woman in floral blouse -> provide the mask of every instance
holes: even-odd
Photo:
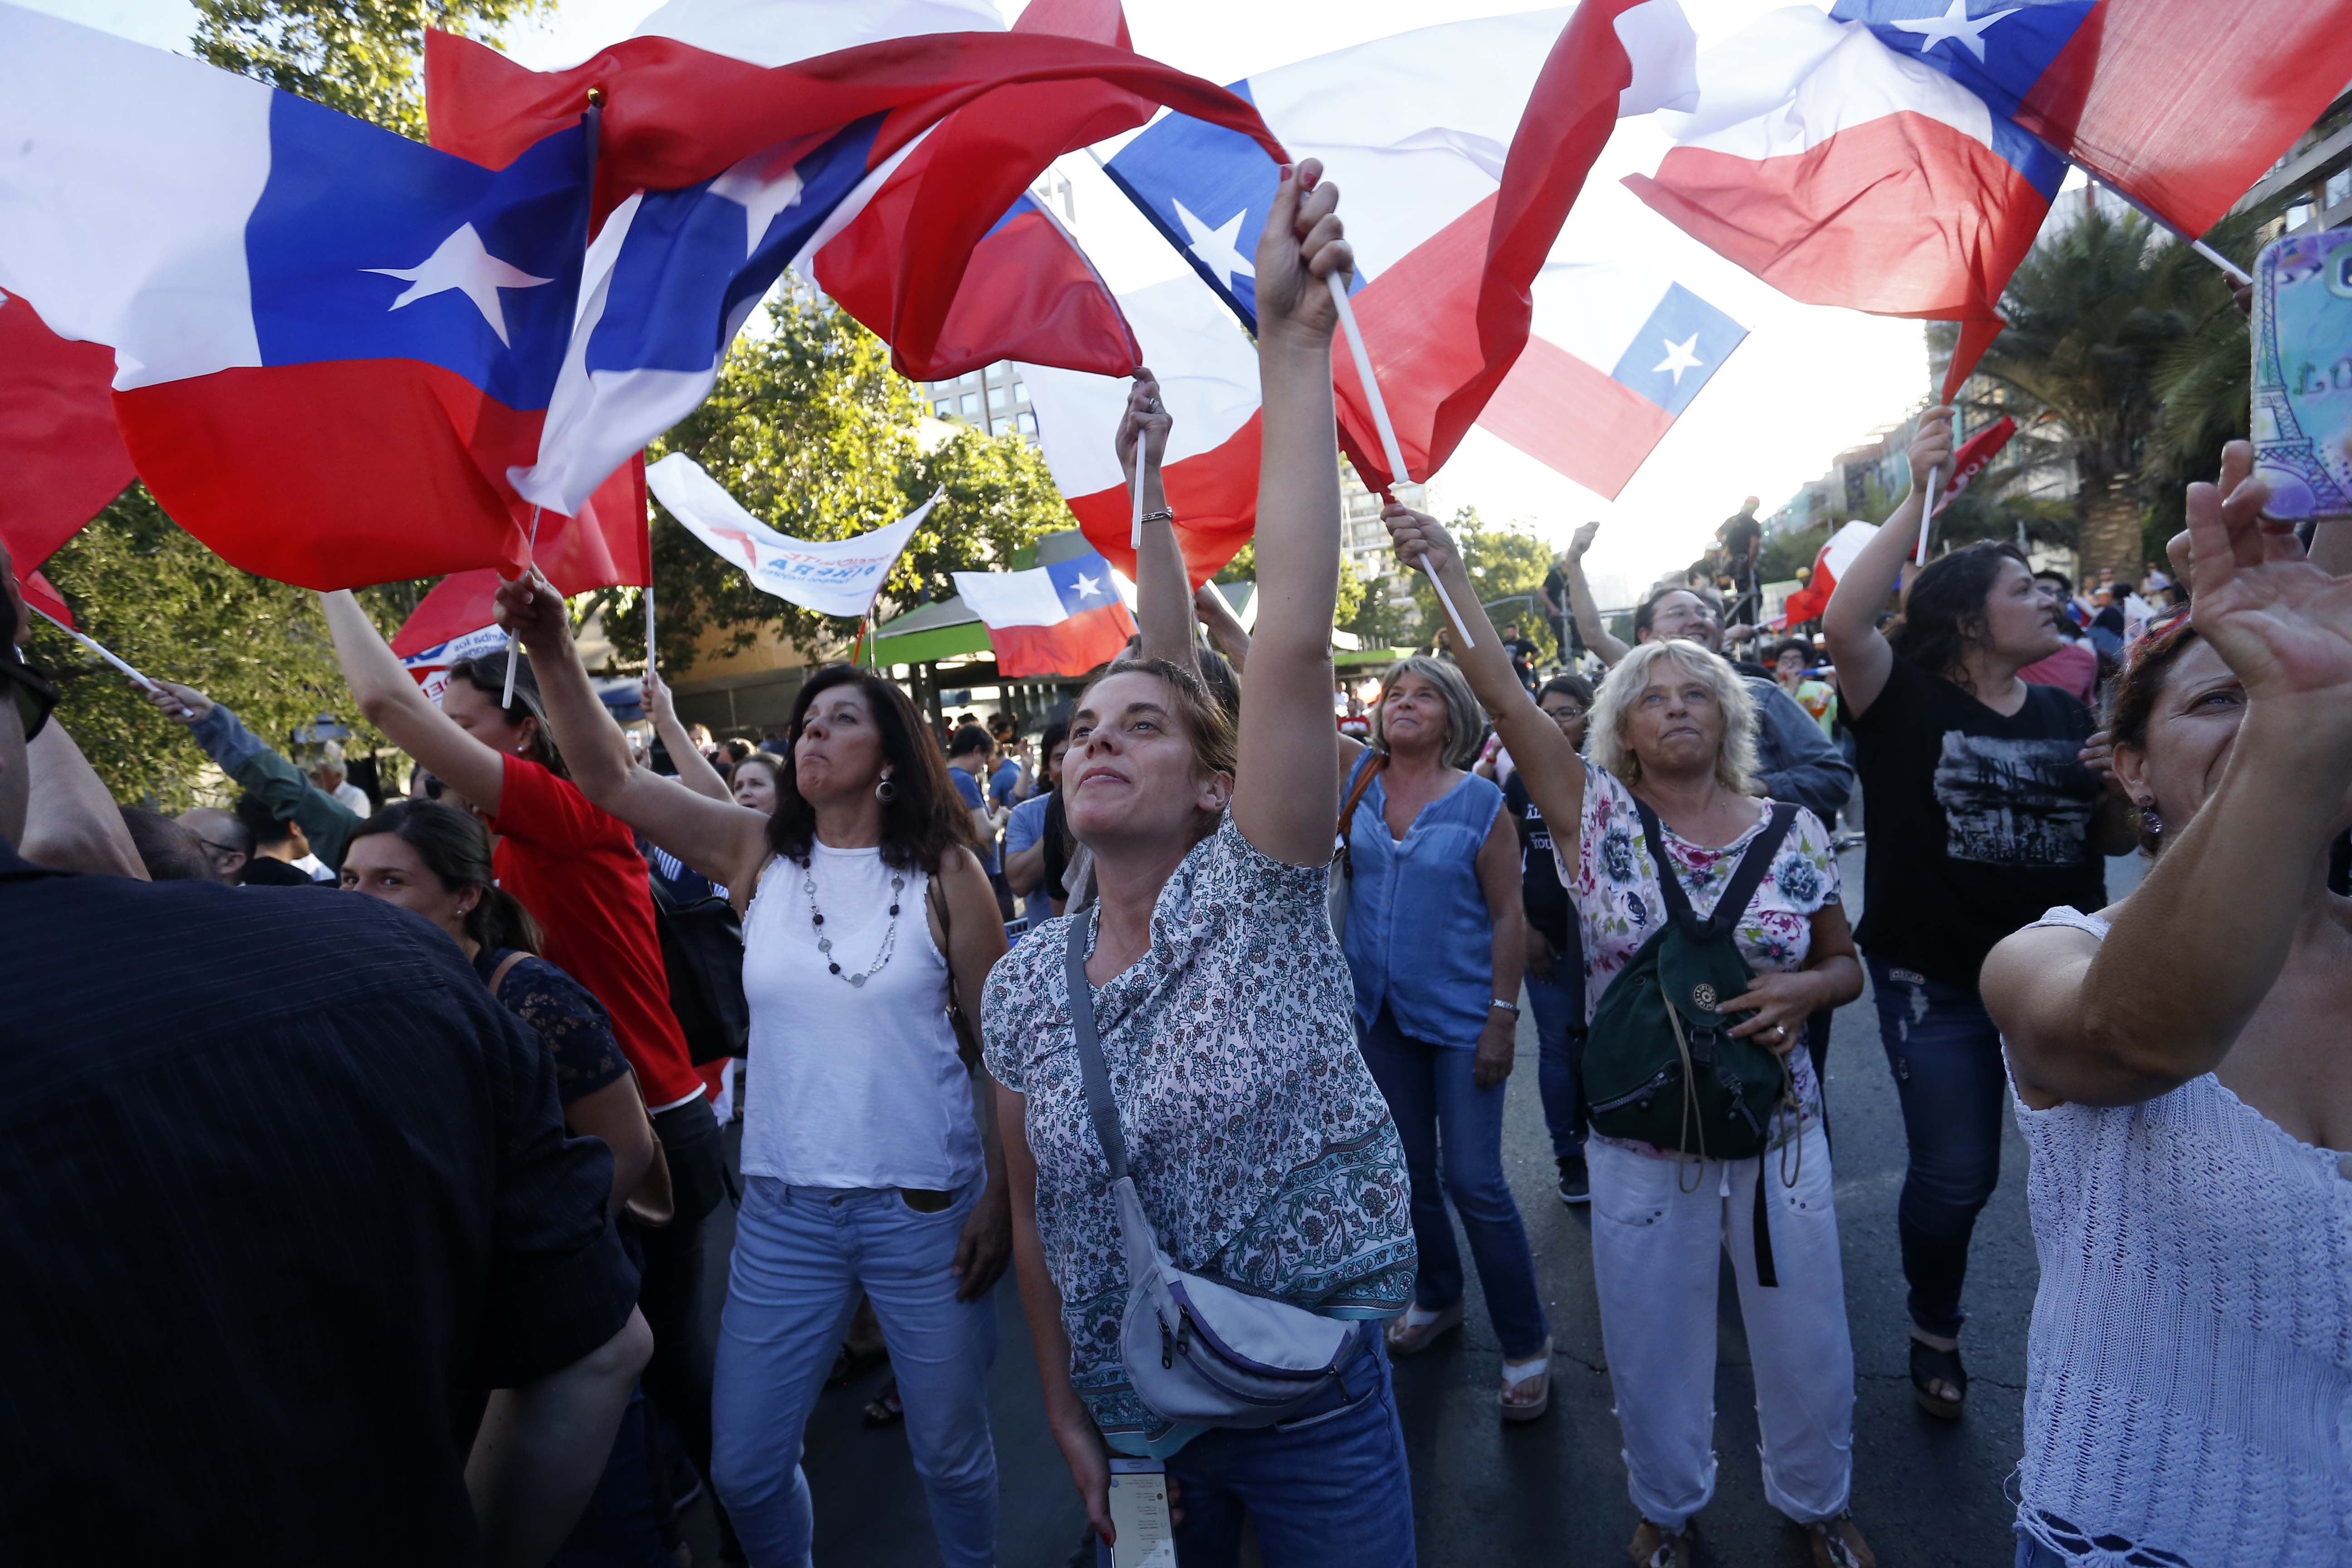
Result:
[[[983,1028],[1013,1202],[1014,1258],[1054,1433],[1110,1562],[1109,1455],[1160,1458],[1171,1476],[1179,1559],[1189,1568],[1237,1563],[1245,1514],[1269,1568],[1404,1568],[1415,1560],[1409,1475],[1377,1323],[1410,1301],[1415,1259],[1403,1156],[1386,1104],[1356,1050],[1349,975],[1324,910],[1337,800],[1332,751],[1297,739],[1329,732],[1330,650],[1340,521],[1329,370],[1335,312],[1325,278],[1349,267],[1329,189],[1311,161],[1281,182],[1255,258],[1265,438],[1257,539],[1261,614],[1236,730],[1190,666],[1158,658],[1118,664],[1086,689],[1074,713],[1062,779],[1069,829],[1093,855],[1098,903],[1049,922],[997,964],[983,993]],[[1065,950],[1071,921],[1092,933],[1085,976],[1135,1182],[1160,1246],[1178,1265],[1331,1317],[1365,1320],[1328,1401],[1282,1426],[1246,1430],[1176,1426],[1145,1406],[1129,1382],[1118,1339],[1129,1289],[1105,1156],[1090,1121],[1075,1044]]]
[[[1628,1554],[1646,1568],[1677,1568],[1689,1561],[1688,1522],[1711,1497],[1716,1467],[1711,1447],[1717,1304],[1721,1255],[1729,1252],[1752,1353],[1767,1499],[1809,1533],[1815,1563],[1838,1568],[1874,1563],[1848,1512],[1853,1372],[1819,1088],[1804,1052],[1790,1053],[1810,1014],[1857,998],[1863,984],[1826,827],[1801,809],[1734,932],[1738,950],[1757,976],[1748,993],[1721,1004],[1724,1013],[1750,1015],[1729,1032],[1756,1040],[1788,1062],[1795,1103],[1775,1115],[1766,1161],[1717,1162],[1594,1133],[1589,1141],[1596,1287],[1633,1498],[1642,1515]],[[1588,1018],[1667,912],[1636,800],[1662,822],[1665,853],[1696,916],[1706,918],[1771,812],[1755,792],[1755,706],[1742,679],[1722,658],[1685,641],[1643,643],[1609,673],[1592,712],[1588,763],[1524,692],[1484,619],[1475,619],[1463,668],[1508,747],[1545,821],[1582,931]],[[1435,568],[1459,605],[1476,601],[1449,536],[1432,518],[1391,505],[1385,517],[1404,563]],[[1779,1282],[1759,1284],[1756,1247],[1736,1243],[1766,1223]]]

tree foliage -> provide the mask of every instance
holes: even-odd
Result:
[[[193,47],[201,59],[418,140],[425,139],[425,121],[420,79],[425,29],[429,26],[499,43],[498,29],[552,9],[549,0],[194,0],[198,20]]]
[[[1448,524],[1476,597],[1482,605],[1495,606],[1498,624],[1518,619],[1525,632],[1540,624],[1540,606],[1533,601],[1556,552],[1519,522],[1498,526],[1486,523],[1474,507],[1459,509]],[[1416,572],[1402,578],[1410,596],[1400,604],[1391,594],[1389,578],[1370,583],[1348,627],[1370,646],[1408,647],[1428,642],[1444,620],[1426,575]],[[1514,598],[1528,602],[1505,604]]]
[[[1014,436],[990,437],[967,427],[926,449],[918,431],[925,405],[914,387],[891,370],[887,345],[837,309],[797,289],[776,296],[735,344],[710,398],[648,452],[685,451],[758,518],[790,536],[812,540],[845,539],[898,521],[938,489],[942,498],[884,583],[877,623],[916,605],[952,595],[952,571],[1010,569],[1019,552],[1047,531],[1075,526],[1040,453]],[[844,643],[856,632],[855,621],[816,614],[762,592],[657,507],[653,542],[660,651],[667,667],[683,671],[705,634],[717,628],[716,652],[747,648],[763,626],[812,655]]]

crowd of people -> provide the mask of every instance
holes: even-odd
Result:
[[[820,1507],[800,1462],[819,1392],[878,1342],[943,1562],[996,1563],[1002,1475],[988,1411],[998,1279],[1012,1270],[1036,1353],[1039,1400],[1105,1565],[1116,1551],[1115,1478],[1163,1473],[1179,1563],[1367,1568],[1417,1561],[1412,1481],[1390,1367],[1464,1325],[1466,1247],[1502,1361],[1495,1418],[1537,1423],[1551,1405],[1551,1331],[1501,1137],[1524,1005],[1559,1202],[1585,1206],[1638,1565],[1684,1565],[1715,1486],[1715,1327],[1727,1256],[1752,1354],[1763,1491],[1825,1568],[1876,1562],[1853,1512],[1854,1373],[1824,1065],[1833,1014],[1871,992],[1909,1151],[1897,1211],[1913,1397],[1928,1417],[1962,1420],[1971,1234],[2000,1174],[2003,1117],[2023,1128],[2041,1278],[2032,1328],[2015,1562],[2323,1564],[2352,1553],[2352,1079],[2333,1032],[2352,1011],[2352,913],[2329,860],[2352,816],[2352,523],[2297,542],[2234,445],[2218,485],[2192,485],[2170,574],[2081,593],[2001,544],[1969,544],[1913,569],[1929,472],[1953,458],[1950,410],[1920,421],[1908,495],[1836,584],[1819,637],[1758,640],[1753,502],[1725,531],[1735,585],[1664,584],[1615,637],[1591,599],[1581,530],[1543,589],[1561,666],[1487,619],[1445,528],[1398,505],[1384,513],[1402,564],[1435,573],[1469,623],[1388,670],[1368,711],[1334,716],[1330,639],[1340,546],[1328,280],[1352,268],[1332,189],[1311,161],[1284,175],[1255,259],[1263,412],[1255,632],[1192,586],[1159,473],[1171,419],[1142,371],[1113,441],[1143,506],[1135,642],[1030,740],[1011,715],[935,727],[896,682],[847,664],[814,671],[772,743],[713,742],[647,674],[643,757],[596,695],[561,598],[534,573],[499,594],[524,657],[468,659],[429,701],[348,593],[320,602],[359,712],[416,765],[406,795],[373,799],[330,748],[299,766],[188,686],[149,689],[239,794],[173,820],[109,799],[32,663],[13,575],[0,608],[0,924],[12,1084],[0,1153],[6,1185],[5,1371],[20,1412],[0,1470],[0,1534],[23,1559],[671,1565],[707,1478],[729,1560],[803,1568]],[[716,1342],[701,1287],[714,1217],[736,1205]],[[2107,901],[2106,858],[2153,858],[2136,891]],[[1861,842],[1864,919],[1849,924],[1840,853]]]

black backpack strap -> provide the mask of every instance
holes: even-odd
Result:
[[[1691,940],[1705,942],[1732,929],[1752,900],[1777,852],[1793,825],[1799,806],[1774,802],[1767,823],[1749,845],[1707,920],[1700,921],[1695,914],[1664,842],[1664,828],[1653,808],[1636,797],[1635,804],[1660,879],[1661,895],[1669,917]]]
[[[1126,1178],[1129,1170],[1121,1127],[1097,1034],[1090,985],[1084,970],[1089,920],[1083,915],[1070,919],[1065,956],[1069,1010],[1087,1107],[1114,1182]]]

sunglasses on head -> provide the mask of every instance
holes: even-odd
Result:
[[[58,692],[45,670],[23,658],[19,651],[12,648],[0,649],[0,679],[6,679],[27,743],[42,731],[59,699]]]

